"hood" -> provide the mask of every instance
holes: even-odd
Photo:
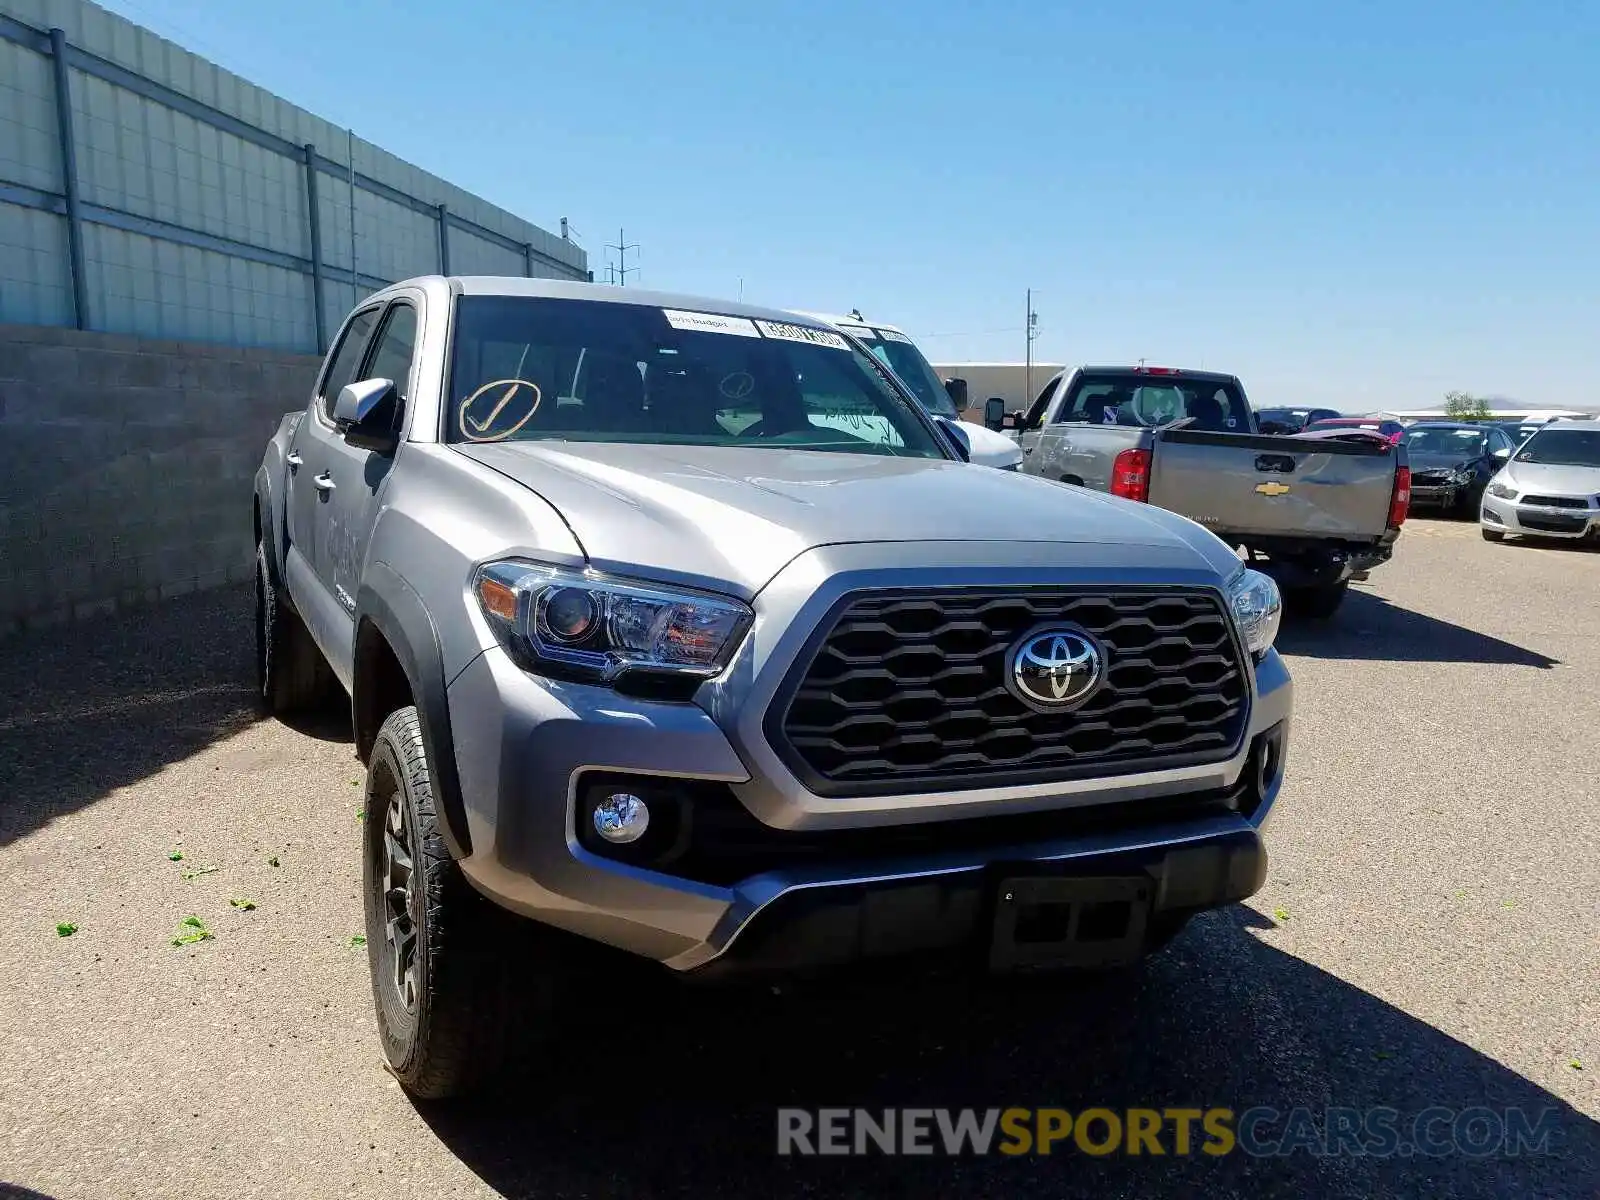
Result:
[[[797,555],[820,545],[869,542],[1001,541],[1120,544],[1163,548],[1190,569],[1215,565],[1211,534],[1160,510],[1016,473],[977,468],[957,461],[763,448],[531,441],[457,445],[453,449],[535,491],[558,510],[594,563],[648,569],[654,574],[725,582],[754,594]]]
[[[1511,461],[1499,475],[1500,481],[1521,491],[1566,496],[1600,495],[1600,468]]]
[[[1018,442],[1002,433],[971,422],[962,422],[962,430],[969,438],[972,462],[983,466],[1004,468],[1021,462],[1022,452]]]
[[[1408,448],[1407,457],[1410,468],[1414,474],[1429,471],[1446,470],[1465,466],[1477,461],[1482,455],[1474,453],[1415,453]]]

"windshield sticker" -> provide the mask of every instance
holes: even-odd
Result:
[[[874,329],[873,331],[881,340],[908,344],[912,344],[912,339],[900,332],[889,329]]]
[[[838,333],[801,325],[759,320],[754,323],[761,333],[770,338],[823,346],[848,351],[849,346],[845,339]]]
[[[761,337],[754,323],[748,319],[714,314],[664,309],[663,312],[671,328],[682,330],[725,334],[746,337]]]
[[[533,383],[516,377],[487,382],[461,402],[458,412],[458,427],[464,439],[471,442],[488,442],[505,440],[521,430],[537,411],[542,401],[542,391]],[[510,412],[507,422],[496,428],[497,422],[506,415],[509,407]],[[514,407],[513,402],[523,395],[527,397]]]

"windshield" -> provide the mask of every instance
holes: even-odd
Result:
[[[1483,453],[1486,435],[1482,430],[1445,428],[1419,428],[1408,432],[1403,439],[1407,448],[1412,454],[1469,457],[1475,457]]]
[[[1129,374],[1106,375],[1080,374],[1056,419],[1060,422],[1108,424],[1154,427],[1193,417],[1192,429],[1247,432],[1252,428],[1248,407],[1238,389],[1229,383],[1206,380],[1163,377],[1159,383],[1145,382],[1140,376]]]
[[[1545,428],[1534,434],[1521,448],[1515,456],[1516,461],[1536,464],[1600,468],[1600,430],[1558,429]]]
[[[445,437],[452,442],[559,440],[768,447],[933,458],[948,457],[925,422],[872,358],[852,349],[840,334],[819,327],[629,304],[528,297],[464,296],[457,303]]]
[[[915,345],[904,335],[895,331],[870,328],[851,328],[850,332],[871,350],[873,354],[886,364],[915,395],[925,408],[933,414],[951,419],[959,419],[959,413],[939,377]]]

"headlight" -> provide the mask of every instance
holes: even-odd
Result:
[[[1229,601],[1235,623],[1242,639],[1254,659],[1259,660],[1273,644],[1281,622],[1282,604],[1279,589],[1271,578],[1257,571],[1246,568],[1233,577],[1228,586]]]
[[[476,572],[472,587],[486,618],[502,642],[525,667],[545,675],[584,682],[609,683],[628,673],[709,679],[722,671],[754,617],[749,607],[726,597],[520,561],[503,561],[485,565]]]
[[[1491,495],[1503,499],[1514,499],[1517,494],[1515,490],[1499,482],[1494,482],[1488,485],[1487,491]]]
[[[1452,471],[1449,477],[1451,483],[1458,486],[1470,483],[1473,477],[1473,473],[1471,469],[1462,468]]]

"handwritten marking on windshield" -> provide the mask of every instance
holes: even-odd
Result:
[[[471,441],[500,441],[520,431],[537,411],[542,401],[542,392],[536,384],[523,379],[501,379],[484,384],[462,402],[459,409],[458,424],[462,436]],[[497,421],[519,391],[526,389],[531,393],[531,401],[527,411],[521,418],[504,430],[494,433],[487,432]],[[481,421],[471,415],[472,407],[486,394],[500,387],[506,388],[486,417]]]

